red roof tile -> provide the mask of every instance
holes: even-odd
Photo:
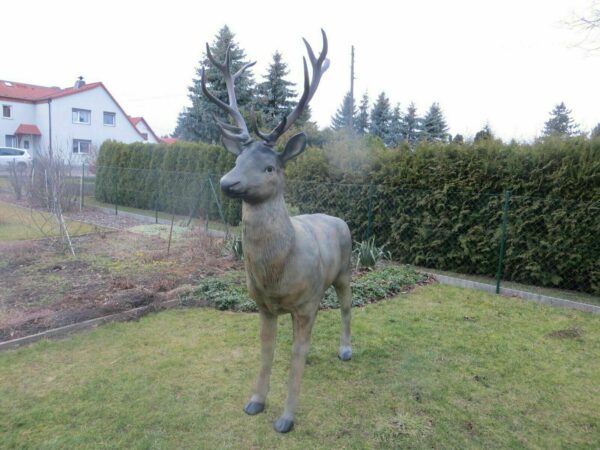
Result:
[[[173,144],[177,142],[177,139],[175,138],[159,138],[160,142],[166,144]]]
[[[0,97],[11,98],[28,101],[34,101],[42,97],[61,91],[61,89],[57,87],[46,87],[22,83],[12,82],[0,80]]]
[[[86,84],[78,88],[73,87],[62,89],[58,87],[47,87],[8,81],[0,80],[0,97],[30,102],[36,102],[49,99],[61,97],[93,89],[103,84],[99,82]]]
[[[138,123],[144,119],[141,117],[134,117],[128,116],[129,121],[135,126],[137,126]]]
[[[41,133],[39,129],[36,125],[30,124],[20,124],[15,132],[16,135],[36,135],[41,136]]]

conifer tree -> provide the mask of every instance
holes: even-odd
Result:
[[[267,128],[273,128],[278,125],[282,118],[287,116],[291,112],[297,103],[293,100],[296,94],[293,88],[294,84],[285,78],[289,73],[286,62],[283,62],[281,53],[275,52],[273,55],[273,60],[267,72],[264,77],[264,81],[257,86],[257,99],[255,108],[261,115],[263,124]]]
[[[400,110],[400,106],[398,103],[392,112],[390,119],[390,128],[386,143],[387,146],[392,148],[397,147],[401,143],[403,139],[402,130],[402,115]]]
[[[488,123],[482,129],[477,132],[474,138],[474,142],[478,142],[484,140],[492,140],[494,137],[493,133],[490,128]]]
[[[364,135],[368,132],[369,126],[369,100],[368,93],[364,93],[361,102],[358,108],[358,112],[355,119],[354,124],[355,131],[360,135]]]
[[[331,128],[334,130],[346,129],[348,130],[352,129],[355,118],[357,114],[356,108],[352,97],[349,91],[344,97],[342,104],[338,109],[336,113],[332,118],[331,124]]]
[[[571,110],[568,110],[563,101],[551,111],[549,120],[545,124],[543,132],[544,136],[554,136],[567,137],[576,135],[579,131],[578,126],[571,117]]]
[[[401,130],[403,139],[407,141],[409,145],[414,146],[418,141],[420,136],[421,128],[421,119],[417,116],[417,112],[415,104],[411,102],[407,109],[406,113],[402,119],[402,126]]]
[[[221,72],[210,63],[205,52],[196,71],[197,76],[189,88],[189,97],[192,105],[184,110],[179,116],[176,131],[177,137],[188,140],[215,143],[220,141],[220,132],[213,118],[213,114],[226,122],[230,120],[221,109],[206,98],[201,90],[201,76],[202,66],[206,71],[206,86],[215,96],[228,103],[226,87]],[[234,74],[242,65],[248,62],[245,53],[234,40],[235,35],[231,31],[226,24],[219,31],[210,47],[211,53],[217,61],[224,61],[227,48],[230,47],[231,63],[231,70]],[[236,81],[236,94],[238,107],[243,111],[249,109],[253,100],[254,82],[250,71],[245,71]]]
[[[388,136],[390,132],[391,118],[390,104],[388,98],[383,91],[378,97],[375,104],[372,109],[370,116],[369,133],[380,138],[385,142],[388,140]]]
[[[600,123],[599,123],[592,129],[590,137],[592,138],[596,138],[600,137]]]
[[[423,118],[422,127],[422,137],[424,140],[442,142],[447,140],[448,132],[447,134],[448,128],[438,103],[433,103]]]

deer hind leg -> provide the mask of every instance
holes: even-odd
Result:
[[[294,336],[292,350],[292,354],[288,384],[288,394],[283,414],[274,422],[274,428],[277,432],[284,433],[291,431],[294,424],[294,416],[298,401],[299,392],[307,355],[309,350],[311,333],[316,315],[316,310],[307,315],[297,313],[292,314],[293,330]]]
[[[334,285],[340,306],[341,311],[342,333],[341,331],[340,345],[338,355],[339,359],[343,361],[347,361],[351,359],[352,355],[351,340],[351,313],[352,299],[350,282],[351,278],[350,273],[345,273],[338,278],[334,283]]]
[[[261,365],[257,379],[255,389],[250,400],[245,406],[244,410],[247,414],[252,415],[258,414],[264,410],[266,398],[269,390],[270,378],[275,348],[277,325],[277,316],[265,311],[260,311],[261,329]]]

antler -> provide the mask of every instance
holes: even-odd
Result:
[[[255,117],[253,117],[252,124],[255,133],[268,144],[274,145],[278,138],[289,129],[302,113],[315,93],[319,84],[322,75],[329,68],[329,61],[326,57],[328,49],[327,35],[321,28],[323,43],[323,47],[320,55],[317,59],[309,43],[303,38],[312,67],[312,81],[309,82],[309,78],[306,58],[303,58],[304,74],[304,91],[296,107],[288,116],[283,118],[279,125],[268,134],[262,133],[258,128]]]
[[[207,55],[212,64],[219,69],[223,76],[227,89],[229,104],[222,101],[212,94],[206,87],[205,72],[204,66],[202,69],[201,76],[201,87],[204,94],[214,103],[226,112],[231,115],[234,120],[236,125],[231,125],[223,122],[215,117],[216,122],[220,129],[223,136],[234,141],[245,142],[251,138],[248,129],[241,113],[238,108],[235,90],[235,80],[241,76],[249,67],[253,66],[256,62],[247,63],[240,68],[235,74],[231,75],[231,62],[230,47],[227,48],[224,63],[219,63],[213,56],[207,43],[206,45]]]

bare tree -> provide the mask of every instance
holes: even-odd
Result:
[[[590,3],[588,10],[583,14],[576,14],[574,19],[567,21],[567,25],[573,29],[581,33],[582,37],[576,46],[578,46],[590,52],[595,52],[600,51],[600,0],[595,0]]]

